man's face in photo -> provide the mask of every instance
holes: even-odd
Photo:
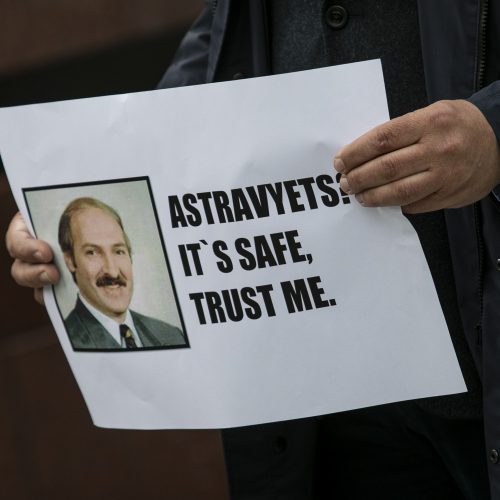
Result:
[[[121,227],[111,215],[98,208],[89,207],[78,211],[72,216],[70,227],[73,241],[73,256],[65,252],[65,261],[68,268],[75,276],[80,293],[89,303],[101,312],[119,322],[123,321],[132,297],[133,289],[133,278],[131,257]]]

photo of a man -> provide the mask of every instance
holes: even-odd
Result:
[[[130,241],[124,229],[120,215],[110,206],[95,198],[81,197],[70,202],[59,219],[58,239],[66,266],[78,288],[78,294],[74,308],[63,320],[73,348],[78,350],[135,349],[186,345],[186,339],[180,329],[163,321],[133,311],[129,308],[134,290],[132,251]]]

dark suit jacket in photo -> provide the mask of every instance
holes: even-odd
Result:
[[[93,316],[79,298],[77,301],[75,307],[70,313],[64,321],[67,332],[74,350],[87,350],[120,349],[121,347],[98,320]],[[153,347],[183,346],[187,345],[186,339],[180,330],[176,327],[157,319],[153,318],[131,311],[132,316],[135,328],[144,348]]]

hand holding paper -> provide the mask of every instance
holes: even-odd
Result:
[[[55,265],[51,264],[53,260],[53,254],[49,245],[44,241],[33,238],[22,216],[19,212],[13,217],[6,234],[6,243],[7,249],[10,255],[14,260],[12,267],[12,275],[14,279],[19,285],[34,288],[34,293],[35,299],[41,304],[43,304],[43,298],[42,287],[51,284],[56,284],[59,279],[59,273]]]
[[[486,196],[500,181],[500,149],[493,130],[479,109],[466,100],[439,102],[383,124],[365,134],[341,150],[334,160],[334,167],[343,174],[341,185],[344,190],[355,195],[360,203],[367,207],[401,205],[406,213],[428,212],[444,208],[458,208],[474,202]]]

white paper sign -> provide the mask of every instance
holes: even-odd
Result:
[[[398,208],[366,209],[340,191],[330,160],[340,147],[388,118],[380,62],[370,62],[242,81],[4,109],[0,110],[0,150],[17,203],[38,237],[50,242],[63,275],[61,284],[45,291],[45,303],[96,426],[122,428],[212,428],[238,426],[317,415],[403,400],[465,391],[465,387],[425,259],[415,233]]]

